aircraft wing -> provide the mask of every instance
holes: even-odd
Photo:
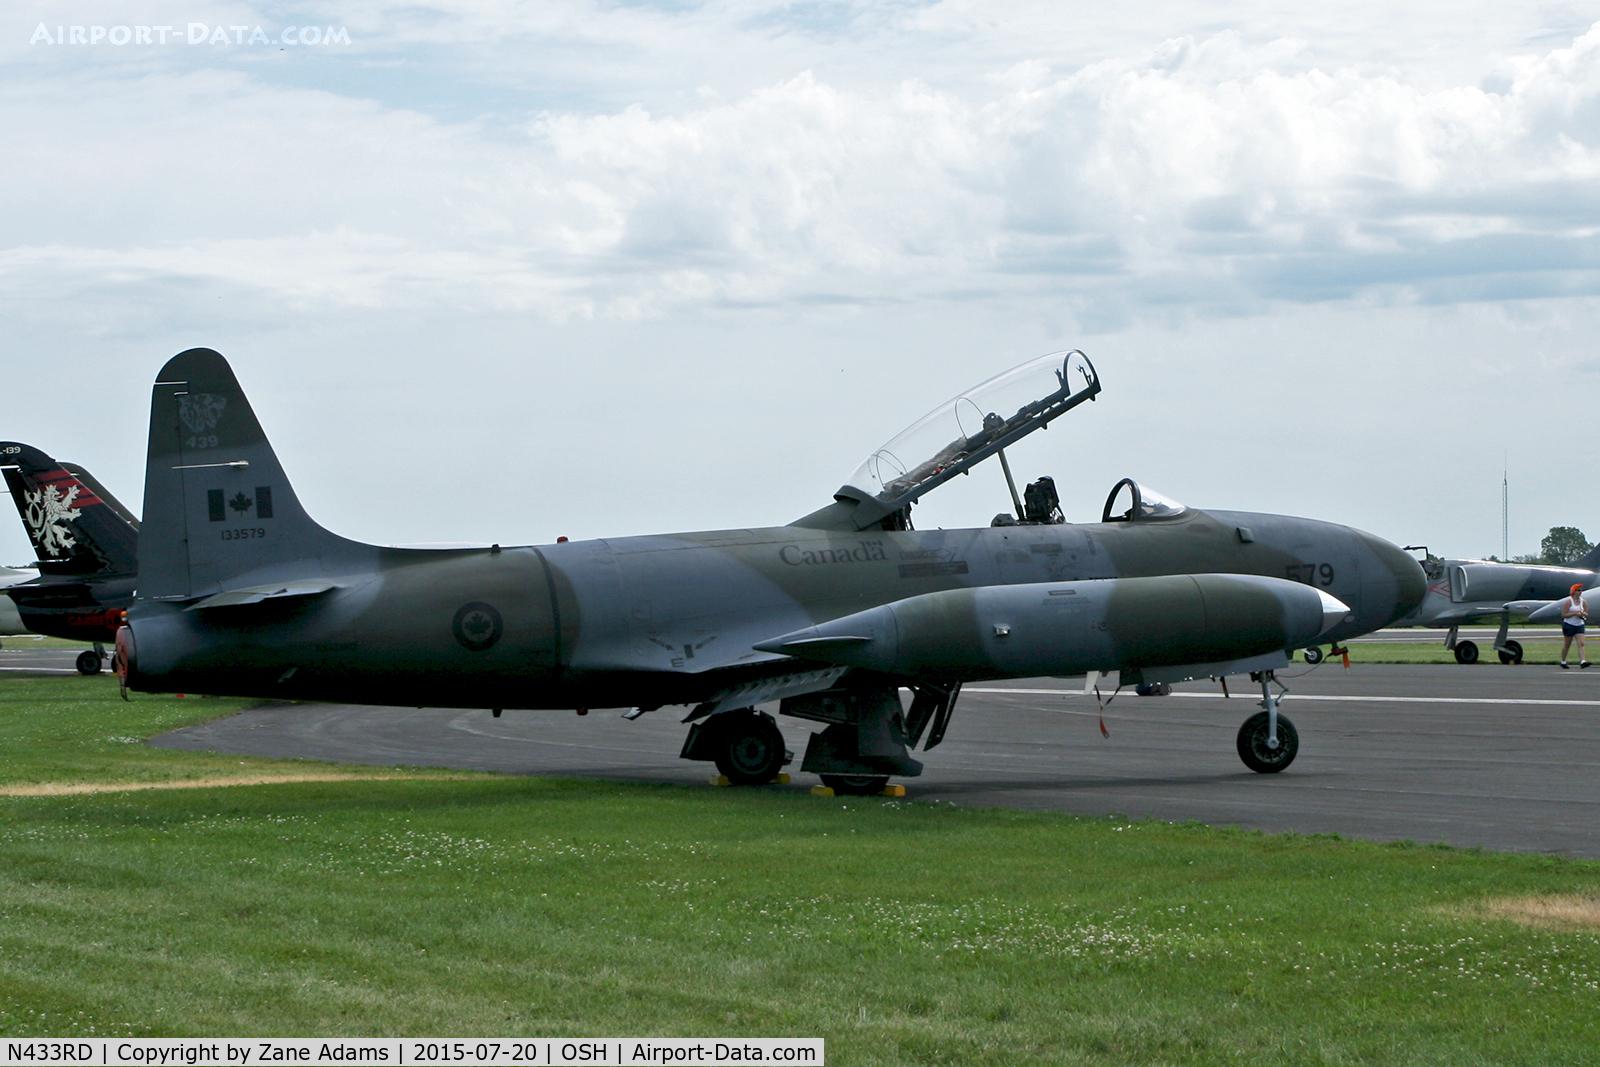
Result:
[[[1562,605],[1566,597],[1547,601],[1521,601],[1506,606],[1515,613],[1527,613],[1531,625],[1559,623],[1563,620]],[[1592,612],[1600,605],[1600,588],[1585,590],[1582,595],[1586,604]]]

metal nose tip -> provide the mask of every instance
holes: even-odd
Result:
[[[1317,589],[1322,609],[1322,632],[1326,632],[1353,615],[1351,608],[1342,601],[1323,590]]]

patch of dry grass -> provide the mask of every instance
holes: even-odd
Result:
[[[453,775],[421,774],[378,770],[364,770],[351,772],[340,771],[203,777],[194,779],[151,782],[45,782],[0,787],[0,796],[31,797],[60,796],[156,789],[194,789],[220,787],[320,782],[414,780],[421,778],[455,780],[492,777],[488,775],[457,774]]]
[[[1452,914],[1479,917],[1504,919],[1529,927],[1572,930],[1581,929],[1600,929],[1600,895],[1564,894],[1495,898],[1484,901],[1476,907],[1453,909]]]

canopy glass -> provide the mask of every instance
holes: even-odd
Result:
[[[940,405],[872,453],[855,471],[848,484],[887,505],[909,502],[935,486],[1099,392],[1100,387],[1095,370],[1085,355],[1076,350],[1041,356],[994,377]]]

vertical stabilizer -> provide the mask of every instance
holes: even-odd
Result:
[[[83,468],[58,462],[38,448],[16,442],[0,442],[0,470],[31,542],[43,574],[81,576],[132,575],[136,566],[137,526],[114,499]]]
[[[1579,558],[1565,565],[1572,568],[1591,571],[1600,571],[1600,544],[1597,544],[1594,548]]]
[[[340,574],[373,550],[333,534],[313,522],[302,508],[227,361],[215,351],[197,347],[174,356],[160,371],[153,389],[145,491],[139,549],[139,594],[142,599],[187,600],[254,583]]]

